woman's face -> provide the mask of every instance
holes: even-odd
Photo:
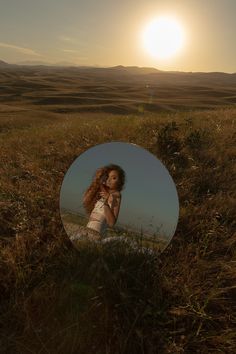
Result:
[[[106,185],[112,190],[115,190],[117,188],[119,180],[119,176],[118,171],[114,170],[113,170],[109,172],[108,177],[106,181]]]

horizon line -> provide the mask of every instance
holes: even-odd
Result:
[[[234,74],[236,74],[236,71],[232,72],[220,71],[196,71],[168,70],[162,70],[152,66],[148,66],[126,65],[121,64],[113,65],[109,65],[89,64],[87,65],[83,64],[79,64],[67,62],[48,62],[40,61],[39,60],[40,64],[37,64],[37,60],[27,60],[20,62],[8,62],[0,59],[0,64],[2,61],[2,63],[7,65],[28,66],[48,66],[63,67],[67,68],[71,67],[80,68],[95,68],[102,69],[123,68],[128,68],[147,69],[151,69],[155,70],[159,72],[180,73],[190,73],[197,74],[202,73],[206,74],[213,73]]]

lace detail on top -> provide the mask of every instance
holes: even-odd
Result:
[[[104,202],[105,202],[104,198],[100,198],[96,203],[93,210],[92,210],[87,227],[99,232],[102,235],[104,235],[108,226],[107,222],[106,221],[104,209]],[[108,201],[109,206],[111,207],[111,202]]]

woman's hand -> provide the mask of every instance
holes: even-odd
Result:
[[[101,189],[100,196],[102,197],[107,201],[109,197],[110,194],[109,194],[103,185],[101,185]]]

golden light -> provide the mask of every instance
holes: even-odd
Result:
[[[153,57],[161,59],[165,59],[174,56],[177,52],[181,50],[183,46],[185,41],[185,37],[184,32],[181,26],[174,18],[170,17],[166,17],[162,16],[154,20],[147,25],[142,34],[143,45],[146,51]]]

